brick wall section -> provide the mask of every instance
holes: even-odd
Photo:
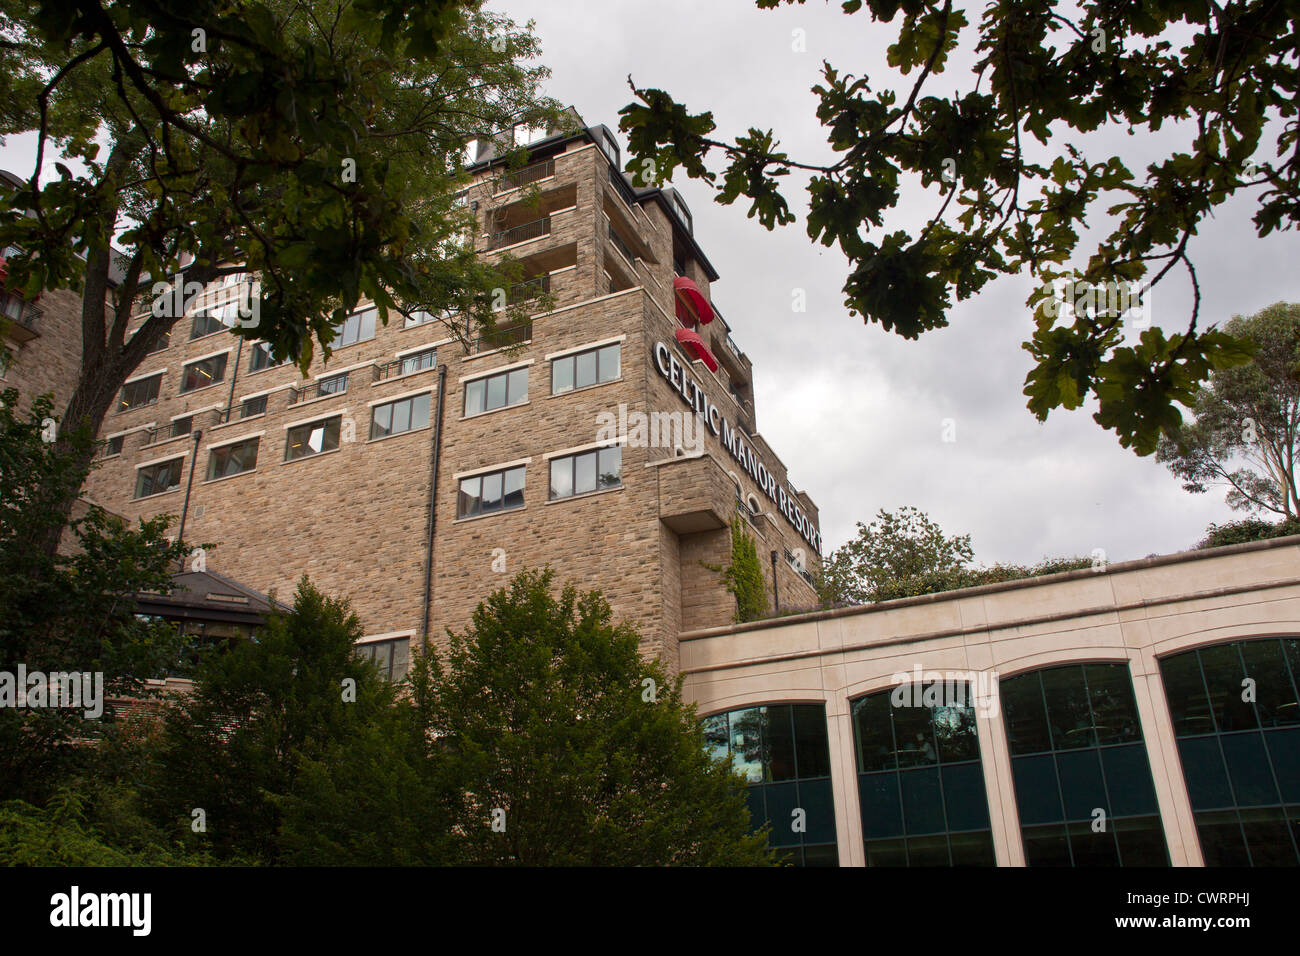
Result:
[[[735,601],[698,561],[729,561],[728,521],[735,512],[734,470],[744,493],[755,493],[767,511],[772,505],[711,434],[706,434],[703,459],[652,464],[674,456],[671,448],[624,447],[621,488],[550,502],[548,455],[595,444],[600,414],[689,411],[654,366],[654,343],[664,340],[689,364],[674,340],[672,225],[654,201],[628,208],[609,182],[607,161],[594,146],[575,144],[556,160],[555,178],[535,184],[542,196],[573,189],[578,208],[552,216],[552,235],[505,249],[535,270],[551,270],[556,308],[534,318],[531,341],[507,350],[469,355],[437,325],[379,327],[373,340],[337,350],[327,364],[315,358],[310,377],[353,368],[347,393],[290,405],[291,386],[302,384],[297,368],[285,366],[250,374],[248,346],[240,354],[232,400],[268,393],[266,415],[217,426],[214,408],[230,404],[237,340],[225,331],[190,343],[188,321],[178,325],[170,348],[146,359],[136,376],[166,368],[159,402],[149,407],[109,414],[102,435],[127,434],[123,455],[103,460],[88,487],[93,498],[132,518],[182,508],[193,443],[189,436],[147,445],[145,427],[191,412],[202,432],[185,539],[219,544],[207,558],[209,566],[286,602],[303,573],[328,593],[350,594],[367,635],[421,631],[433,428],[368,442],[372,402],[437,386],[435,369],[373,383],[370,368],[418,346],[439,341],[438,361],[446,370],[430,629],[434,637],[466,627],[478,602],[522,568],[551,565],[560,580],[603,591],[619,617],[641,628],[643,654],[658,656],[676,673],[680,631],[730,622]],[[523,508],[465,519],[457,517],[458,476],[522,461],[526,467]],[[620,378],[552,397],[550,354],[622,337]],[[463,379],[525,363],[530,373],[527,403],[466,418]],[[331,452],[285,464],[286,425],[338,414],[354,421],[356,439]],[[217,481],[204,481],[211,447],[260,432],[257,469]],[[177,455],[186,458],[181,487],[158,496],[133,501],[137,466]],[[226,381],[201,391],[178,395],[182,366],[196,357],[231,347]],[[629,266],[606,237],[609,214],[627,239],[651,255],[633,263],[635,287],[609,295],[605,265],[626,275]],[[715,527],[680,535],[660,520],[691,496],[703,496]],[[759,551],[766,565],[768,550],[804,543],[780,514],[756,519]],[[469,190],[466,200],[479,203],[480,248],[491,208],[519,201],[520,192],[496,194],[494,172]],[[713,375],[696,361],[689,371],[734,425],[739,408],[728,393],[725,370]],[[783,602],[812,603],[812,589],[781,560],[777,571]],[[783,482],[786,469],[773,455],[764,454],[766,466]],[[707,278],[696,264],[692,276],[707,291]]]
[[[0,383],[0,390],[13,387],[19,391],[21,407],[27,408],[35,397],[48,392],[53,393],[55,416],[61,419],[73,392],[79,375],[82,353],[81,314],[81,297],[67,289],[44,293],[36,304],[42,313],[36,328],[40,336],[23,343],[8,342],[13,358],[11,366]]]

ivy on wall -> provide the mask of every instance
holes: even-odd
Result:
[[[745,533],[738,520],[733,518],[731,525],[731,562],[725,568],[705,564],[709,569],[722,574],[728,591],[735,596],[737,606],[734,619],[738,623],[756,620],[767,612],[766,584],[762,572],[762,567],[754,539]]]

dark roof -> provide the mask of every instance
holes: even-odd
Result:
[[[274,602],[267,596],[214,571],[192,571],[175,574],[172,578],[172,589],[166,594],[148,592],[137,595],[138,613],[151,614],[173,619],[204,620],[237,623],[262,623],[273,609],[286,612],[292,609],[279,602]]]

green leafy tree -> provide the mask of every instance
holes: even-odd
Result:
[[[396,692],[371,664],[358,658],[353,648],[363,629],[346,599],[328,599],[303,578],[290,613],[273,613],[256,638],[199,664],[193,694],[175,700],[168,709],[152,768],[142,789],[147,813],[161,826],[223,859],[240,858],[276,863],[293,853],[300,861],[306,850],[300,828],[284,843],[280,826],[293,799],[310,790],[321,791],[314,776],[323,765],[339,773],[356,768],[364,760],[341,760],[356,743],[368,754],[374,728],[389,726]],[[204,832],[194,833],[194,810],[203,810]]]
[[[84,429],[72,431],[63,445],[50,440],[57,425],[49,397],[38,397],[25,415],[16,414],[17,392],[11,389],[0,394],[0,671],[16,677],[20,663],[30,672],[102,674],[104,697],[146,696],[145,679],[160,677],[176,662],[183,643],[175,628],[136,617],[136,594],[167,589],[186,548],[165,538],[172,516],[160,516],[130,528],[125,521],[91,505],[71,523],[61,552],[50,555],[32,545],[63,525],[62,502],[81,486],[90,467],[87,463],[93,443]],[[119,731],[110,705],[104,702],[103,716],[86,718],[86,709],[0,706],[0,799],[21,798],[38,803],[89,762],[95,750],[86,744],[115,737]]]
[[[757,865],[769,860],[763,836],[751,834],[742,778],[707,755],[703,730],[693,707],[682,703],[679,680],[670,680],[659,662],[645,662],[638,653],[639,635],[629,623],[613,624],[610,607],[597,591],[579,595],[572,585],[552,595],[553,571],[523,571],[479,605],[467,632],[451,635],[447,654],[422,653],[413,672],[413,696],[430,738],[439,742],[439,760],[459,799],[455,830],[460,862],[477,865]]]
[[[454,201],[468,143],[518,122],[556,120],[555,103],[538,96],[537,40],[504,17],[482,11],[482,0],[184,0],[0,0],[0,135],[35,132],[38,152],[30,178],[0,202],[0,247],[17,246],[8,263],[12,285],[29,300],[43,290],[72,288],[83,298],[81,374],[62,419],[97,432],[123,381],[178,320],[183,309],[154,285],[178,275],[201,286],[226,275],[256,280],[259,290],[235,329],[240,336],[269,341],[277,358],[292,357],[306,372],[315,341],[327,351],[337,325],[363,297],[374,300],[385,323],[393,310],[490,317],[493,290],[508,286],[519,266],[481,261],[461,239],[473,216]],[[452,335],[469,335],[469,323],[447,320]],[[56,176],[43,180],[47,159],[57,152]]]
[[[841,251],[851,268],[842,290],[849,311],[907,338],[946,325],[953,301],[969,299],[995,277],[1030,274],[1041,284],[1029,295],[1037,330],[1024,346],[1035,359],[1023,389],[1036,418],[1097,399],[1096,421],[1144,456],[1182,419],[1176,404],[1189,406],[1209,372],[1245,361],[1247,353],[1222,331],[1198,328],[1200,289],[1187,243],[1224,202],[1243,193],[1254,203],[1257,234],[1293,228],[1300,215],[1300,150],[1296,150],[1299,33],[1295,4],[1258,0],[1203,4],[1036,0],[994,0],[974,25],[950,0],[843,0],[843,11],[895,26],[887,64],[905,79],[848,73],[825,63],[816,114],[837,157],[828,164],[800,162],[781,149],[775,130],[754,128],[732,141],[718,140],[712,112],[693,113],[664,90],[633,88],[636,99],[620,112],[630,143],[629,171],[652,169],[661,181],[679,170],[714,187],[720,204],[749,199],[749,214],[769,229],[795,220],[781,185],[785,176],[806,177],[809,238]],[[1185,330],[1169,334],[1153,326],[1125,345],[1123,319],[1133,301],[1149,304],[1147,291],[1179,267],[1186,269],[1194,300]],[[1144,136],[1130,155],[1088,155],[1082,137],[1106,129],[1163,134],[1171,145],[1142,169],[1129,168],[1151,142]],[[919,183],[933,201],[933,214],[917,229],[899,228],[889,219],[905,188]],[[957,57],[972,65],[963,89],[941,75]],[[1069,309],[1061,311],[1053,283],[1066,284]],[[760,8],[776,8],[783,0],[757,0]]]
[[[972,566],[974,555],[970,535],[948,536],[927,514],[907,505],[892,513],[882,508],[870,525],[857,524],[857,536],[833,552],[825,559],[819,590],[824,604],[877,602],[1082,569],[1093,564],[1087,557],[1047,558],[1034,565],[995,564],[990,566]]]
[[[1257,519],[1248,519],[1222,524],[1211,524],[1207,530],[1207,535],[1196,547],[1203,549],[1300,534],[1300,519],[1292,518],[1275,523],[1271,523]]]
[[[1297,450],[1300,446],[1300,304],[1277,303],[1250,317],[1235,316],[1223,326],[1225,332],[1251,344],[1255,352],[1250,363],[1214,372],[1195,396],[1194,419],[1161,441],[1156,457],[1184,482],[1185,491],[1204,494],[1212,486],[1227,487],[1226,501],[1234,510],[1268,512],[1287,520],[1300,517],[1300,496],[1296,482]]]

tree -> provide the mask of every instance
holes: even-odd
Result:
[[[881,508],[871,525],[857,524],[857,537],[832,552],[824,562],[819,591],[824,604],[878,602],[1088,568],[1093,563],[1086,557],[1046,558],[1034,565],[995,564],[990,566],[970,566],[973,556],[970,534],[950,537],[922,511],[908,505],[892,513]]]
[[[62,501],[76,493],[86,477],[92,440],[84,428],[67,432],[65,445],[50,441],[56,424],[48,397],[39,397],[25,415],[15,414],[17,392],[11,389],[0,395],[0,675],[17,685],[20,665],[30,675],[89,674],[91,682],[80,687],[95,694],[95,674],[102,678],[101,715],[86,715],[96,707],[0,706],[0,800],[16,798],[40,802],[93,758],[95,744],[117,735],[109,697],[146,696],[144,680],[161,676],[177,660],[183,642],[175,628],[136,617],[136,595],[143,591],[166,591],[186,548],[165,538],[172,516],[164,515],[140,523],[137,528],[93,505],[71,523],[65,551],[50,555],[32,546],[52,528],[63,526]]]
[[[181,295],[227,275],[247,279],[257,287],[238,319],[237,335],[269,342],[277,358],[293,357],[306,372],[316,341],[327,352],[338,325],[363,297],[373,300],[384,323],[393,310],[490,317],[492,290],[509,284],[518,267],[480,262],[461,237],[471,218],[454,200],[467,143],[523,120],[535,123],[556,119],[554,104],[536,94],[544,69],[521,65],[538,51],[533,34],[481,9],[481,0],[126,0],[122,1],[0,0],[0,134],[36,132],[37,160],[27,183],[0,202],[0,247],[19,247],[8,263],[12,285],[28,300],[45,290],[72,288],[82,295],[82,370],[62,421],[97,432],[123,381],[186,311],[156,284],[182,274]],[[41,182],[45,157],[56,149],[85,175],[57,162],[58,178]],[[455,335],[469,335],[468,323],[445,319]],[[58,537],[42,543],[53,553]],[[143,310],[144,323],[128,337]]]
[[[754,865],[769,861],[763,835],[752,835],[742,778],[707,755],[703,730],[693,707],[682,703],[679,680],[670,680],[660,663],[641,660],[636,629],[627,623],[613,624],[610,607],[597,591],[580,594],[570,584],[556,597],[551,592],[553,571],[523,571],[479,605],[466,632],[452,635],[444,658],[431,648],[417,660],[412,681],[414,701],[459,799],[456,831],[459,861],[476,865]]]
[[[354,743],[366,744],[373,728],[389,726],[396,693],[371,664],[356,657],[353,646],[363,631],[347,600],[326,598],[304,578],[299,586],[291,613],[274,612],[257,638],[200,663],[193,693],[171,702],[142,795],[149,815],[161,826],[222,858],[243,858],[275,863],[304,850],[300,830],[286,840],[281,833],[282,821],[315,768],[346,755]]]
[[[1141,455],[1153,453],[1159,436],[1174,428],[1209,372],[1245,361],[1247,353],[1224,332],[1198,329],[1200,288],[1187,243],[1221,204],[1240,193],[1255,193],[1257,234],[1293,228],[1300,213],[1296,62],[1300,39],[1295,4],[1240,0],[1202,4],[1001,0],[988,4],[975,31],[949,0],[843,0],[842,9],[889,25],[902,15],[887,61],[903,75],[904,98],[885,84],[824,65],[817,115],[838,158],[830,164],[799,162],[781,150],[774,131],[752,128],[732,143],[713,138],[712,112],[692,113],[664,90],[633,88],[636,99],[620,112],[630,143],[629,171],[651,170],[662,181],[678,169],[715,187],[720,204],[750,199],[749,215],[768,228],[794,221],[780,180],[794,172],[808,176],[808,236],[845,254],[851,270],[842,290],[848,310],[910,339],[945,324],[954,299],[965,301],[996,276],[1030,274],[1042,283],[1028,298],[1038,328],[1024,346],[1036,360],[1023,389],[1036,418],[1097,399],[1096,421]],[[1149,308],[1148,290],[1181,264],[1187,271],[1194,299],[1186,330],[1168,335],[1147,327],[1135,344],[1124,344],[1123,320],[1134,304]],[[1136,173],[1120,154],[1088,158],[1078,136],[1103,129],[1175,133],[1183,142]],[[922,229],[885,231],[905,181],[916,181],[933,196],[935,210]],[[973,81],[950,96],[925,93],[959,54],[971,58]],[[1081,233],[1109,216],[1109,233],[1085,246]],[[705,162],[718,152],[727,163],[719,174]],[[776,8],[781,0],[757,0],[760,8]]]
[[[1208,386],[1197,390],[1193,419],[1160,443],[1156,457],[1184,482],[1185,491],[1204,494],[1211,485],[1227,486],[1226,502],[1235,510],[1269,512],[1288,520],[1300,516],[1300,500],[1296,480],[1297,450],[1300,445],[1300,304],[1277,303],[1250,317],[1234,316],[1224,327],[1225,332],[1253,345],[1254,355],[1249,364],[1212,372]]]

